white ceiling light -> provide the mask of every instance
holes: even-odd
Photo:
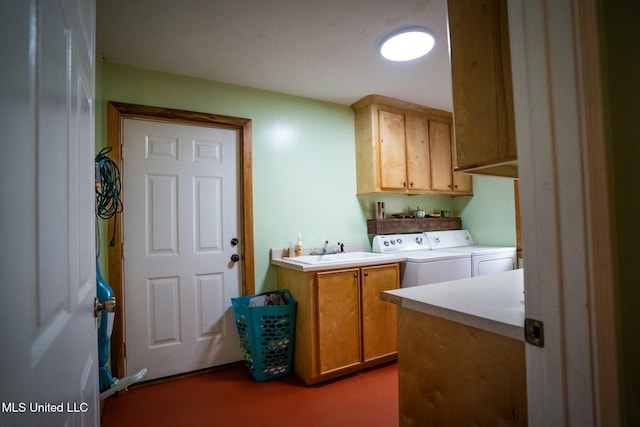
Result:
[[[428,31],[421,29],[411,28],[396,32],[386,37],[382,42],[380,48],[381,54],[387,59],[394,61],[406,61],[418,58],[427,54],[433,47],[435,42],[433,37]]]

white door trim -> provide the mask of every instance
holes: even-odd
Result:
[[[526,345],[529,426],[566,425],[584,426],[619,425],[619,408],[613,298],[613,278],[607,178],[600,76],[596,26],[596,8],[594,0],[509,0],[509,14],[519,167],[523,246],[525,259],[526,317],[544,321],[544,348]]]

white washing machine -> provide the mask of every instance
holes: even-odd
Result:
[[[372,251],[380,253],[393,254],[406,258],[405,262],[400,263],[401,288],[430,284],[471,277],[471,257],[470,253],[432,250],[424,233],[411,233],[409,234],[381,235],[374,236],[372,244]]]
[[[475,245],[469,230],[451,230],[446,231],[424,232],[426,238],[433,249],[443,252],[447,252],[466,253],[471,255],[471,264],[472,276],[479,276],[513,270],[517,268],[516,247],[489,246]]]

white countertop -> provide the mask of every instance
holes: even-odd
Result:
[[[287,249],[273,248],[270,250],[271,264],[282,267],[298,271],[307,272],[323,271],[339,269],[360,267],[386,264],[402,262],[406,260],[406,257],[396,254],[381,258],[375,258],[363,260],[354,260],[341,262],[337,262],[317,264],[309,264],[296,261],[295,257],[291,258],[285,256]],[[348,251],[360,251],[362,247],[355,245],[353,246],[347,246]]]
[[[524,277],[522,268],[512,271],[452,281],[386,291],[381,294],[381,298],[385,301],[397,304],[405,308],[432,315],[518,340],[524,342]]]

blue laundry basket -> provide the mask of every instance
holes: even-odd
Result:
[[[292,370],[295,332],[295,324],[297,303],[287,289],[279,291],[274,291],[250,296],[231,298],[238,333],[246,365],[255,380],[262,381],[278,378],[290,374]],[[259,306],[249,307],[251,298],[273,294],[279,294],[286,304],[282,305]]]

